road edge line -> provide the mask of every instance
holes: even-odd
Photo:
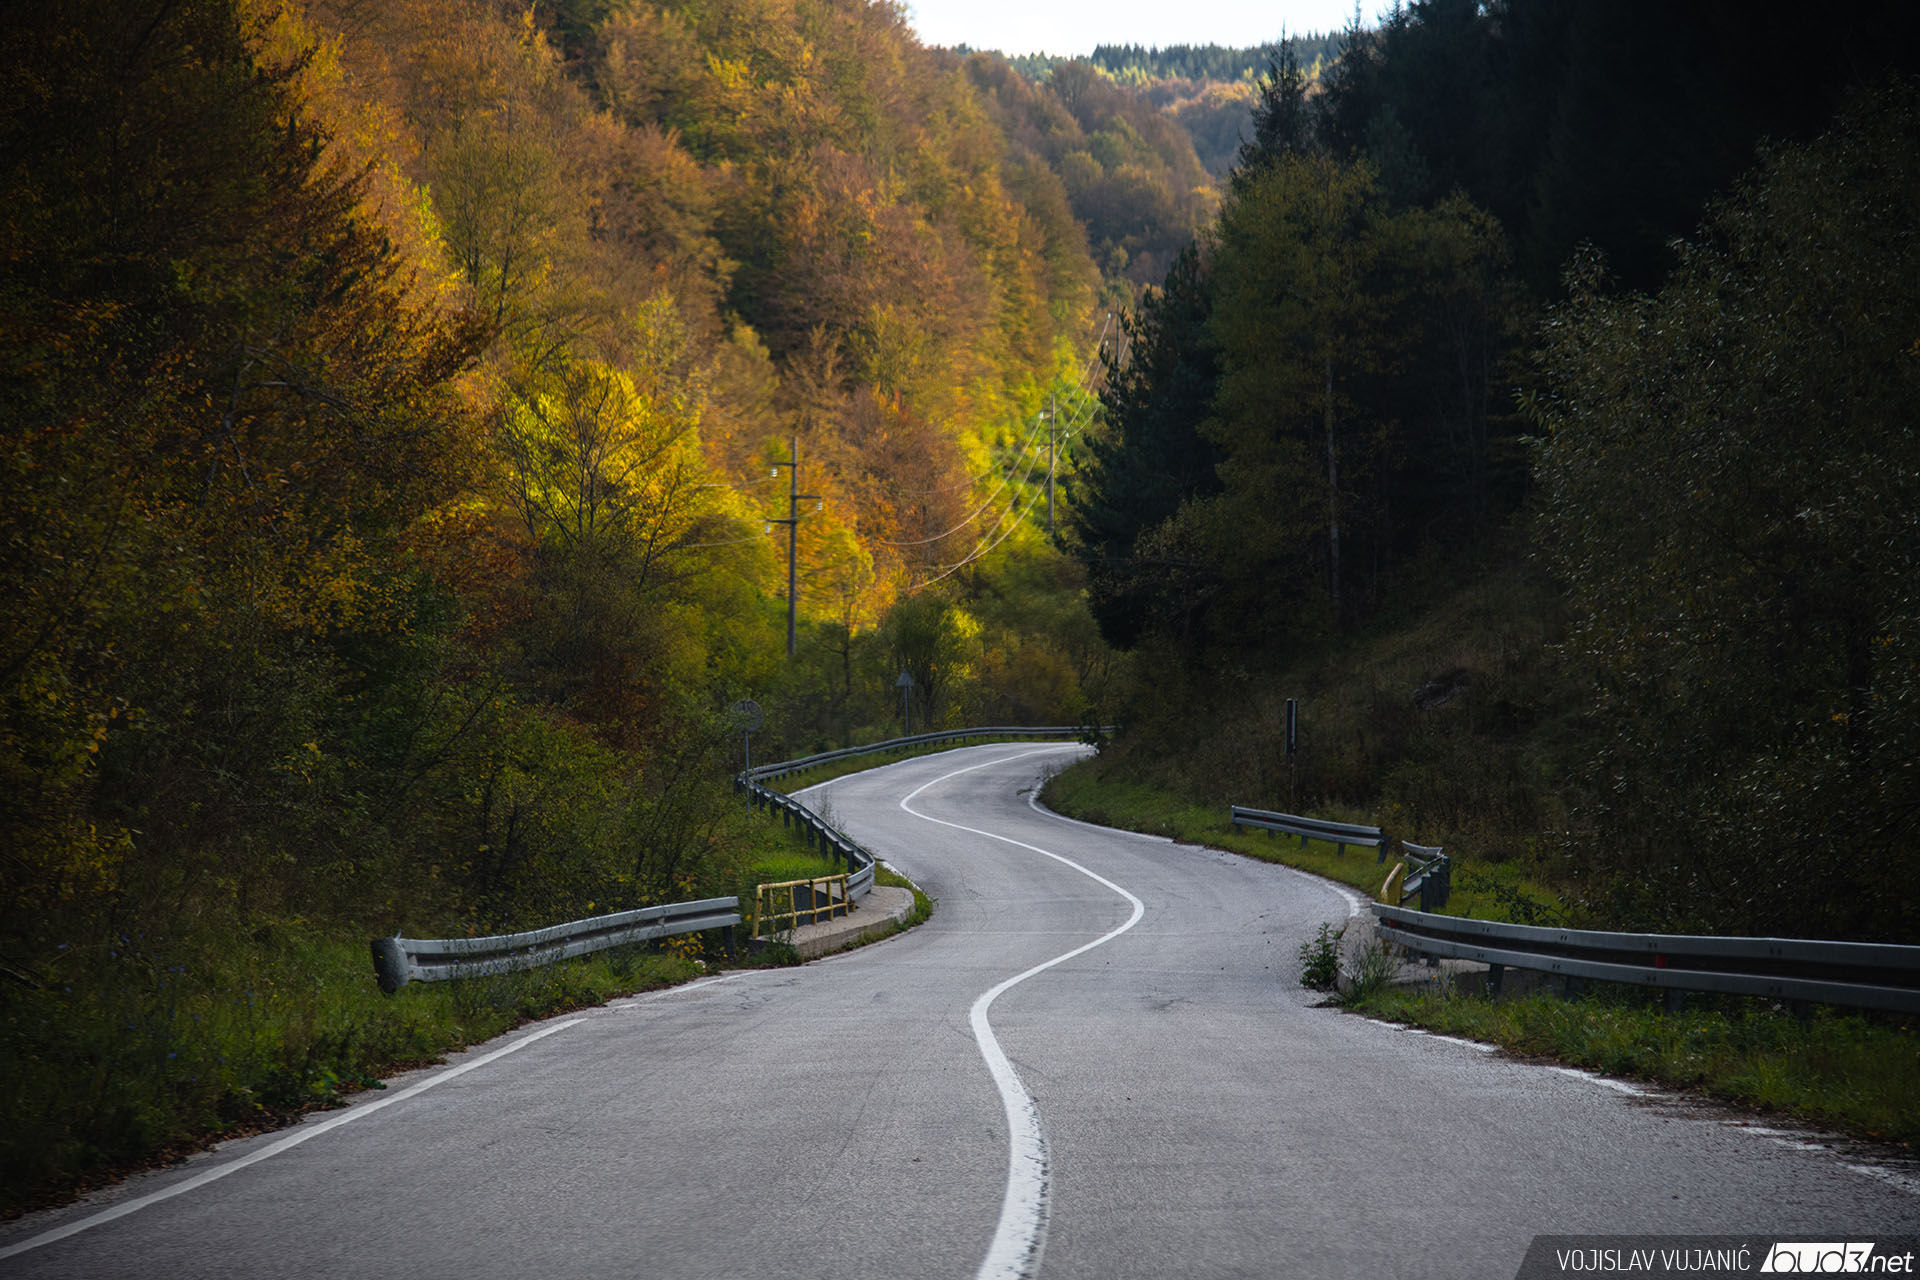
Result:
[[[292,1133],[260,1149],[162,1189],[122,1203],[0,1249],[0,1260],[10,1258],[128,1215],[146,1207],[202,1187],[341,1126],[409,1098],[586,1020],[576,1018],[547,1026],[473,1060],[434,1075],[388,1097],[350,1107],[342,1113],[310,1126],[303,1124]]]

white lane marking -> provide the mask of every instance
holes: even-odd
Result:
[[[1322,882],[1337,892],[1346,900],[1349,911],[1349,919],[1369,913],[1368,903],[1346,885],[1315,876],[1313,878]],[[1297,868],[1289,868],[1303,875],[1312,875]]]
[[[1587,1070],[1578,1068],[1561,1066],[1550,1068],[1554,1072],[1632,1097],[1653,1097],[1658,1095],[1646,1089]]]
[[[678,985],[649,992],[644,992],[609,1003],[606,1007],[610,1012],[621,1012],[662,999],[689,993],[737,980],[748,975],[742,971],[699,979]]]
[[[1465,1047],[1484,1053],[1497,1053],[1500,1049],[1499,1045],[1481,1042],[1430,1031],[1421,1028],[1404,1026],[1401,1029],[1412,1034],[1419,1034],[1436,1041]]]
[[[1144,915],[1144,903],[1129,891],[1073,860],[1019,840],[932,817],[911,808],[909,802],[927,789],[964,773],[1040,753],[1044,748],[959,769],[921,785],[898,802],[902,810],[923,820],[1012,845],[1058,861],[1121,895],[1133,905],[1129,919],[1108,933],[1001,982],[975,1000],[968,1018],[981,1054],[1000,1093],[1009,1127],[1009,1168],[1002,1208],[991,1245],[977,1272],[977,1280],[1031,1277],[1037,1273],[1043,1247],[1047,1210],[1047,1158],[1037,1108],[993,1032],[987,1012],[1000,994],[1044,971],[1102,945],[1132,928]]]
[[[419,1082],[391,1096],[352,1107],[338,1115],[316,1124],[301,1126],[286,1137],[245,1156],[158,1191],[118,1205],[1,1249],[0,1259],[8,1258],[74,1235],[213,1182],[279,1154],[310,1139],[413,1096],[515,1052],[543,1038],[585,1021],[579,1017],[544,1027],[524,1037],[473,1060]]]
[[[1501,1046],[1455,1037],[1435,1034],[1432,1038],[1451,1044],[1463,1046],[1482,1053],[1492,1054],[1500,1051]]]
[[[1761,1138],[1788,1149],[1811,1151],[1829,1151],[1835,1149],[1829,1142],[1817,1140],[1825,1136],[1813,1130],[1802,1129],[1798,1130],[1777,1129],[1755,1124],[1737,1123],[1732,1126],[1737,1130]]]
[[[1359,1020],[1370,1025],[1432,1040],[1464,1047],[1488,1054],[1494,1054],[1502,1051],[1502,1045],[1477,1041],[1430,1031],[1421,1027],[1361,1016]]]

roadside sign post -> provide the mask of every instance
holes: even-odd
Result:
[[[1298,750],[1298,701],[1290,697],[1286,701],[1285,724],[1285,749],[1287,764],[1289,791],[1288,802],[1290,810],[1296,805],[1295,788],[1295,773]]]
[[[751,735],[764,725],[764,713],[759,704],[751,699],[741,699],[731,705],[730,716],[743,732],[743,771],[751,772]],[[747,800],[751,808],[751,790]]]
[[[909,671],[903,670],[894,684],[901,690],[903,725],[903,736],[911,735],[910,702],[910,695],[914,685],[913,677]]]

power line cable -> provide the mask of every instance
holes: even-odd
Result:
[[[873,540],[880,545],[897,546],[908,546],[923,545],[944,539],[969,524],[990,507],[996,505],[996,499],[1011,477],[1013,467],[1018,465],[1019,460],[1032,448],[1040,430],[1042,420],[1037,420],[1034,427],[1020,449],[1006,464],[1000,481],[977,508],[956,525],[942,533],[921,539],[899,541],[882,539]]]
[[[942,579],[981,558],[1011,535],[1045,495],[1045,489],[1038,489],[1025,507],[997,538],[993,536],[1014,512],[1018,504],[1017,497],[987,531],[971,552],[954,564],[940,567],[945,571],[909,590],[914,590]],[[1038,462],[1037,450],[1020,483],[1024,485]]]
[[[982,472],[958,483],[925,490],[910,491],[897,496],[912,497],[932,496],[972,487],[1002,469],[1003,464],[995,463]],[[1113,321],[1113,312],[1108,312],[1092,353],[1084,364],[1075,384],[1076,390],[1087,390],[1108,330]],[[893,545],[913,545],[909,544],[888,544]]]
[[[1026,470],[1022,475],[1020,480],[1015,487],[1015,496],[1007,509],[981,537],[983,540],[990,537],[1005,521],[1008,514],[1010,514],[1018,503],[1018,499],[1017,492],[1019,487],[1026,485],[1038,464],[1040,456],[1038,449],[1032,449],[1031,456]],[[967,524],[972,522],[970,517],[968,521],[963,521],[961,525],[955,527],[955,530],[949,530],[948,535]],[[996,487],[995,493],[1005,486],[1003,481],[1002,485]],[[1034,435],[1037,435],[1038,428],[1036,424]],[[940,539],[936,538],[927,541],[936,541]],[[948,536],[946,533],[940,536],[943,537]],[[1031,434],[1029,440],[1034,439]],[[976,550],[980,545],[976,543]]]
[[[990,507],[995,506],[995,500],[1011,478],[1012,467],[1034,447],[1039,432],[1046,419],[1041,417],[1036,423],[1020,450],[1011,460],[999,483],[983,502],[954,525],[941,533],[924,538],[909,540],[874,539],[878,545],[902,547],[925,545],[943,540],[971,524]],[[1083,397],[1064,435],[1054,441],[1056,447],[1080,433],[1090,421],[1097,397],[1090,395],[1087,388],[1076,388],[1082,391]],[[1035,449],[1034,457],[1020,483],[1026,483],[1038,461],[1038,453]]]
[[[917,591],[944,579],[982,558],[1010,537],[1031,514],[1045,494],[1045,489],[1039,489],[1012,523],[996,537],[992,536],[1013,512],[1015,504],[1011,504],[972,551],[960,561],[943,567],[940,573],[908,588],[909,591]],[[1090,421],[1097,397],[1088,395],[1082,402],[1074,417],[1072,427],[1063,439],[1070,439],[1081,432]],[[1038,461],[1037,450],[1020,483],[1026,483]]]
[[[915,592],[944,579],[982,558],[1003,542],[1024,523],[1044,495],[1043,491],[1036,493],[1016,520],[998,537],[978,548],[960,562],[944,567],[944,571],[933,577],[909,587],[908,592]]]

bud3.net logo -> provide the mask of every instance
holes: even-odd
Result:
[[[1875,1256],[1872,1242],[1832,1243],[1782,1243],[1772,1246],[1759,1271],[1764,1274],[1914,1274],[1913,1254],[1886,1254]]]

